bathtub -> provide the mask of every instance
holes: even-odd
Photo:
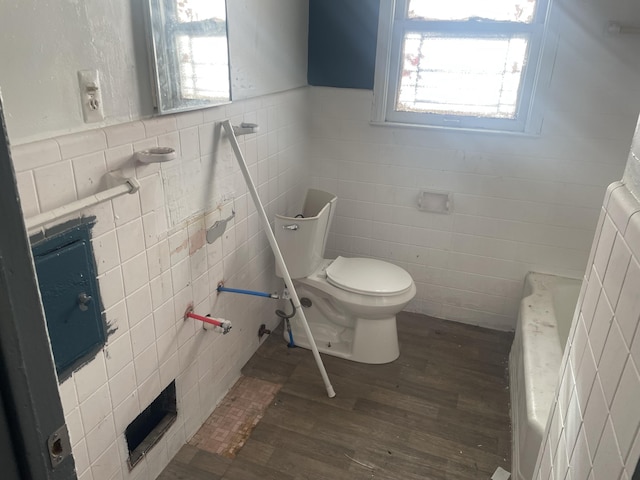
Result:
[[[569,332],[581,285],[579,280],[530,272],[527,276],[516,327],[516,331],[509,360],[512,431],[512,470],[513,478],[519,480],[531,480],[552,402],[554,398],[563,353]]]

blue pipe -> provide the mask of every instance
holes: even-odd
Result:
[[[280,297],[276,294],[273,294],[265,292],[241,289],[228,288],[223,286],[218,286],[217,289],[218,292],[226,292],[257,296],[270,298],[274,299],[278,299]]]
[[[290,324],[290,320],[286,317],[284,320],[286,324],[286,328],[288,333],[289,338],[289,342],[287,345],[288,348],[295,348],[296,346],[293,339],[292,330]]]

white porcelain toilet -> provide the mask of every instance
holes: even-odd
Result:
[[[333,261],[323,257],[329,230],[336,206],[337,197],[330,193],[310,188],[307,193],[301,216],[291,217],[276,215],[275,236],[303,307],[308,322],[319,351],[332,355],[363,363],[376,364],[388,363],[398,358],[399,354],[396,324],[396,316],[416,294],[416,287],[409,273],[396,265],[375,259],[339,257]],[[295,344],[306,348],[310,345],[296,314],[290,321]],[[285,329],[284,337],[289,342],[289,335]],[[276,268],[276,274],[281,277],[281,272]]]

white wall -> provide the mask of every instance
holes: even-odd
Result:
[[[539,85],[539,98],[542,102],[543,125],[540,137],[451,132],[429,129],[407,129],[370,126],[371,91],[311,88],[311,153],[313,184],[338,194],[339,201],[329,246],[331,254],[371,256],[389,260],[408,268],[417,283],[418,294],[408,309],[433,316],[502,329],[514,328],[524,275],[531,270],[580,278],[583,274],[606,185],[621,178],[640,102],[640,63],[637,57],[640,36],[608,36],[605,31],[609,17],[600,12],[598,3],[573,0],[556,0],[551,14],[552,39],[558,42],[552,75]],[[428,214],[416,210],[417,193],[421,188],[454,192],[453,215]]]
[[[640,200],[640,145],[637,144],[640,142],[640,123],[636,129],[628,161],[624,172],[623,181],[632,194],[636,199]]]
[[[22,0],[13,4],[5,2],[0,8],[0,88],[4,98],[9,136],[14,145],[41,139],[150,117],[153,113],[143,11],[144,0],[114,0],[107,2],[99,0],[52,2]],[[228,2],[228,13],[232,90],[234,99],[245,99],[306,85],[308,2],[293,0],[236,0]],[[99,69],[106,120],[98,124],[85,124],[81,110],[77,70]]]
[[[512,328],[524,273],[530,269],[582,276],[606,184],[620,177],[640,100],[636,37],[608,37],[602,32],[607,19],[596,2],[557,1],[553,17],[559,45],[553,77],[544,87],[545,122],[540,139],[378,128],[368,125],[371,92],[315,88],[290,91],[202,111],[122,124],[123,120],[145,117],[145,101],[135,79],[143,68],[134,48],[124,42],[119,55],[135,62],[135,69],[122,72],[117,62],[112,65],[114,106],[108,118],[119,125],[84,131],[75,94],[76,73],[94,53],[84,50],[92,37],[87,16],[97,4],[44,5],[23,3],[1,16],[2,56],[15,70],[0,69],[0,83],[7,104],[14,159],[26,217],[98,190],[103,173],[119,168],[137,176],[144,185],[139,194],[119,199],[84,213],[97,215],[94,242],[107,320],[118,327],[99,356],[61,385],[61,393],[81,479],[153,478],[185,440],[191,436],[237,376],[240,368],[258,346],[254,336],[260,323],[274,321],[259,298],[242,303],[230,297],[210,295],[221,276],[231,285],[267,290],[274,286],[271,256],[227,146],[213,147],[214,122],[224,117],[261,123],[261,134],[241,140],[269,216],[296,205],[306,185],[311,160],[314,185],[335,191],[341,197],[330,244],[332,253],[360,254],[389,259],[410,269],[421,292],[410,308],[424,313],[501,328]],[[125,464],[123,429],[175,375],[178,379],[180,417],[177,423],[139,468],[130,473]],[[255,18],[273,23],[270,37],[283,30],[280,47],[267,45],[262,34],[242,32],[263,66],[282,56],[297,59],[276,84],[285,89],[304,81],[306,35],[296,27],[281,28],[282,10],[296,6],[284,0],[263,11],[235,1],[250,26]],[[183,185],[205,189],[210,174],[234,184],[217,198],[235,198],[213,211],[189,211],[173,229],[166,225],[163,174],[181,167]],[[427,215],[414,210],[415,195],[420,187],[455,191],[454,216]],[[195,323],[180,320],[184,304],[192,300],[202,310],[231,319],[235,329],[226,337],[200,330]],[[132,151],[158,144],[176,146],[181,159],[166,168],[132,166]],[[201,245],[203,229],[234,206],[238,215],[223,239],[210,246]],[[39,105],[31,95],[39,80],[28,76],[46,70],[40,81],[56,93]],[[124,29],[113,36],[127,38],[125,4],[103,28]],[[249,64],[242,86],[248,92],[262,93],[251,79]],[[48,31],[49,21],[58,37],[46,36],[35,45],[33,31]],[[312,113],[311,147],[306,149],[306,112]]]
[[[640,394],[640,298],[638,294],[640,287],[640,204],[624,183],[616,182],[609,187],[603,206],[597,231],[559,375],[559,383],[541,448],[534,478],[541,479],[565,479],[569,475],[575,479],[630,479],[634,473],[640,452],[640,410],[637,405]],[[629,162],[636,162],[640,137],[637,133]]]
[[[231,72],[233,99],[244,99],[307,85],[307,54],[308,14],[309,8],[308,1],[290,0],[228,0]]]
[[[260,345],[256,336],[261,322],[273,329],[278,321],[272,301],[252,297],[241,299],[231,294],[215,295],[220,280],[233,287],[275,292],[282,285],[274,277],[273,257],[227,140],[214,144],[215,123],[224,118],[261,124],[260,134],[241,137],[241,146],[270,218],[288,204],[300,203],[306,184],[304,158],[307,93],[303,88],[211,109],[141,121],[48,139],[12,148],[23,210],[26,217],[102,190],[105,172],[117,170],[136,177],[142,185],[138,193],[117,198],[81,213],[96,218],[92,239],[105,318],[111,332],[103,350],[59,386],[80,480],[154,479],[178,450],[194,434],[238,377],[241,368]],[[127,425],[173,380],[177,380],[178,420],[138,467],[129,473],[124,432]],[[179,169],[172,188],[173,200],[186,205],[200,191],[222,200],[208,209],[191,210],[171,227],[167,226],[166,178]],[[168,164],[136,165],[131,153],[157,145],[176,147],[178,159]],[[196,313],[229,319],[234,325],[228,336],[203,330],[199,322],[182,319],[188,304],[194,303]],[[217,220],[230,216],[232,209],[236,212],[223,237],[210,245],[205,242],[205,230]]]
[[[78,2],[43,2],[36,0],[26,0],[16,3],[4,3],[0,8],[0,60],[2,64],[0,71],[0,84],[6,107],[8,133],[13,144],[99,126],[84,124],[80,103],[77,70],[94,69],[100,70],[104,106],[107,123],[119,123],[150,115],[152,108],[150,92],[140,89],[138,82],[138,68],[142,79],[149,81],[149,71],[144,58],[137,58],[136,44],[144,41],[144,25],[140,14],[134,31],[132,9],[141,9],[142,2],[120,0],[109,2],[94,0]]]
[[[260,323],[276,326],[275,304],[265,299],[215,295],[219,280],[231,286],[274,292],[282,284],[274,276],[273,257],[227,140],[216,141],[216,127],[221,119],[259,123],[260,134],[241,137],[241,145],[269,217],[300,201],[308,182],[306,161],[307,89],[294,87],[306,84],[307,3],[287,0],[229,2],[230,32],[238,36],[237,51],[232,53],[235,69],[234,83],[243,99],[226,106],[150,119],[146,54],[139,55],[131,24],[140,3],[118,2],[21,2],[0,7],[1,57],[0,81],[8,113],[8,125],[23,212],[26,218],[105,189],[105,173],[117,170],[140,181],[140,191],[80,212],[95,219],[92,237],[104,314],[111,333],[103,350],[59,386],[80,480],[154,479],[183,444],[195,433],[240,374],[241,368],[258,347],[257,333]],[[133,471],[128,471],[124,428],[175,378],[177,387],[178,419],[163,438]],[[84,125],[78,103],[76,70],[98,67],[102,72],[108,126]],[[229,319],[234,325],[228,336],[204,331],[196,320],[183,321],[184,309],[193,302],[196,312]],[[179,159],[160,166],[135,164],[133,152],[158,145],[175,147]],[[210,245],[205,242],[205,230],[217,220],[229,216],[232,209],[236,212],[223,237]]]

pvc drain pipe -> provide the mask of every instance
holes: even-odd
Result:
[[[275,260],[282,274],[287,287],[290,291],[292,303],[300,315],[299,318],[309,341],[312,352],[321,375],[329,398],[335,397],[335,392],[332,386],[316,345],[296,291],[272,230],[267,216],[241,151],[232,126],[229,120],[224,120],[222,125],[226,132],[250,193],[259,216],[262,222],[263,228],[275,257]]]

